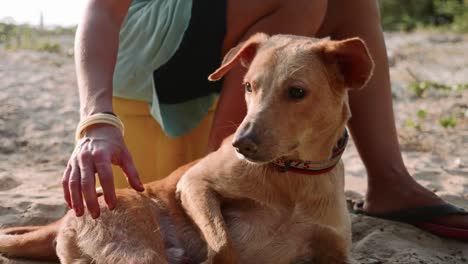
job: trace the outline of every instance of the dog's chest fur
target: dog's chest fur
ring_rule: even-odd
[[[343,168],[341,163],[330,173],[315,176],[289,173],[280,173],[272,170],[256,171],[249,175],[242,176],[236,180],[242,184],[246,199],[237,200],[223,199],[222,211],[232,240],[235,244],[243,263],[289,263],[301,256],[307,256],[313,248],[310,241],[317,241],[314,237],[317,229],[328,228],[335,232],[345,240],[350,240],[349,219],[345,206],[343,187]],[[253,173],[254,177],[250,177]]]

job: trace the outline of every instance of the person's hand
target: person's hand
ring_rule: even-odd
[[[144,189],[132,160],[131,156],[125,144],[121,133],[119,129],[113,126],[102,124],[104,125],[94,125],[86,129],[83,137],[77,144],[70,158],[66,169],[63,176],[62,182],[65,200],[70,208],[73,208],[77,216],[82,216],[84,212],[83,197],[85,201],[87,209],[93,218],[99,217],[100,213],[96,190],[96,182],[95,175],[97,174],[103,190],[105,200],[108,208],[112,210],[116,204],[116,198],[113,175],[111,168],[111,164],[120,166],[124,172],[131,187],[138,191],[143,191]]]

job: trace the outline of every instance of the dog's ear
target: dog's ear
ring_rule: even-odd
[[[336,64],[340,72],[344,78],[345,87],[352,89],[359,89],[366,85],[372,75],[374,67],[374,62],[363,40],[359,38],[351,38],[340,41],[326,41],[323,47],[323,53],[325,62],[328,63]]]
[[[239,44],[235,47],[230,50],[225,56],[220,67],[207,78],[211,81],[215,81],[220,79],[239,62],[247,69],[255,56],[258,48],[260,44],[267,40],[270,37],[266,34],[262,33],[257,33],[249,38],[249,39]]]

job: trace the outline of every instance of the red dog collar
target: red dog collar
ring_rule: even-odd
[[[280,158],[271,163],[278,171],[283,172],[289,171],[302,174],[313,175],[317,175],[326,173],[332,170],[336,166],[340,159],[346,147],[349,137],[347,129],[345,129],[344,133],[337,143],[333,150],[333,154],[329,160],[317,162],[310,161],[294,160],[287,160],[283,158]]]

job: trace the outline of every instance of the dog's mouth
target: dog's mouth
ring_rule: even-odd
[[[238,159],[244,160],[250,163],[258,165],[263,165],[274,162],[276,160],[282,158],[293,156],[297,149],[299,145],[299,143],[295,142],[297,143],[292,144],[288,147],[287,147],[285,151],[278,152],[277,154],[273,155],[267,155],[263,154],[263,156],[261,152],[258,152],[253,155],[249,155],[246,153],[242,153],[239,149],[235,148]]]
[[[262,165],[267,164],[273,161],[275,159],[268,159],[260,157],[256,155],[254,156],[250,156],[243,154],[237,150],[236,151],[237,157],[242,160],[244,160],[250,163],[258,165]]]

